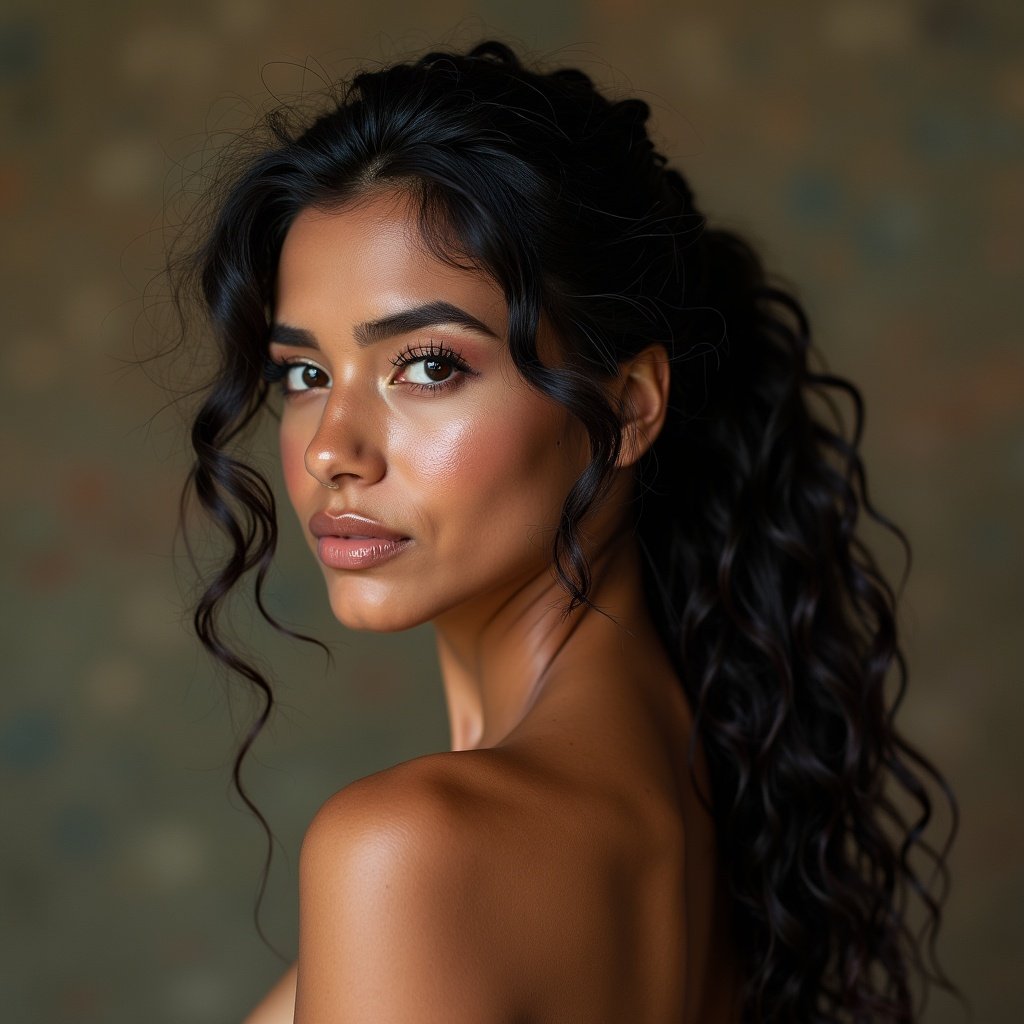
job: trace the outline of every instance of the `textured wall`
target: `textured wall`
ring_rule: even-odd
[[[652,102],[660,143],[682,164],[706,213],[752,235],[774,268],[797,284],[830,367],[855,379],[868,401],[865,453],[874,502],[907,530],[916,552],[902,616],[911,683],[902,723],[947,772],[961,797],[965,825],[953,858],[955,884],[940,950],[985,1024],[1024,1020],[1021,985],[1024,830],[1017,788],[1024,780],[1019,754],[1024,462],[1024,367],[1019,304],[1024,257],[1024,5],[960,0],[804,0],[766,4],[640,0],[357,2],[238,0],[64,3],[9,0],[0,13],[0,262],[6,330],[0,347],[4,681],[0,711],[0,779],[4,1018],[11,1021],[200,1023],[236,1020],[278,971],[248,920],[262,853],[260,831],[226,794],[233,725],[218,681],[184,626],[190,581],[171,549],[176,498],[185,466],[182,416],[148,375],[128,362],[166,328],[156,274],[184,181],[194,189],[203,154],[273,96],[315,87],[320,69],[350,69],[353,61],[496,32],[548,51]],[[334,643],[335,664],[259,632],[254,636],[280,680],[285,709],[260,745],[248,779],[281,840],[264,915],[270,937],[292,956],[295,936],[295,859],[303,827],[320,802],[352,777],[446,744],[440,689],[428,633],[386,638],[344,635],[327,615],[318,573],[290,533],[271,587],[272,607]],[[900,569],[896,542],[870,531],[890,572]],[[928,1021],[962,1020],[951,1001],[935,999]],[[255,442],[272,468],[272,434]]]

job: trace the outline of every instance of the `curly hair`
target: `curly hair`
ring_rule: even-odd
[[[708,759],[712,792],[701,794],[716,823],[721,860],[732,893],[732,930],[744,970],[743,1021],[906,1022],[919,1019],[912,988],[917,981],[955,991],[935,957],[935,939],[948,886],[947,854],[959,821],[955,799],[943,776],[893,725],[908,675],[897,637],[897,596],[856,531],[861,510],[898,537],[910,566],[910,542],[870,502],[859,448],[864,412],[859,389],[842,377],[812,370],[809,323],[797,299],[768,277],[757,254],[735,233],[709,226],[685,181],[647,136],[648,104],[636,98],[610,100],[580,69],[530,69],[502,42],[487,41],[464,53],[437,52],[356,75],[330,94],[328,111],[297,126],[286,111],[267,116],[268,142],[217,197],[216,216],[188,266],[219,345],[219,371],[192,423],[195,459],[182,499],[195,499],[226,534],[230,551],[197,603],[194,620],[199,639],[216,658],[260,689],[264,707],[235,759],[234,783],[261,821],[238,776],[243,757],[270,713],[274,700],[269,680],[223,636],[224,598],[253,572],[258,607],[274,626],[260,593],[277,539],[274,497],[265,479],[246,462],[238,440],[266,403],[265,358],[277,260],[290,223],[303,208],[335,209],[378,190],[403,190],[415,198],[423,237],[433,255],[454,265],[479,267],[501,286],[508,306],[509,353],[528,384],[566,407],[589,433],[591,460],[565,499],[551,557],[570,609],[588,602],[590,576],[580,526],[605,491],[621,444],[620,416],[602,385],[623,361],[658,340],[672,362],[670,410],[664,429],[637,468],[636,524],[650,609],[695,715],[688,764],[699,739]],[[540,314],[549,317],[568,355],[555,369],[539,360],[535,342]],[[951,828],[941,845],[926,838],[936,788],[951,812]],[[853,401],[855,423],[849,437],[832,393]],[[923,912],[924,929],[910,928],[910,900]],[[887,696],[886,680],[895,664],[899,679]]]

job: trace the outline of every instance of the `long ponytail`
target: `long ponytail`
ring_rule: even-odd
[[[695,730],[708,758],[713,793],[706,794],[734,898],[733,931],[746,967],[745,1019],[752,1021],[912,1021],[911,965],[943,986],[949,984],[935,958],[924,964],[903,912],[907,895],[919,896],[927,913],[926,936],[933,942],[948,881],[945,858],[956,829],[956,802],[937,769],[902,737],[892,722],[908,678],[897,635],[897,597],[855,530],[862,510],[900,539],[910,565],[910,546],[903,532],[873,507],[858,447],[865,418],[859,389],[841,377],[811,370],[809,323],[798,302],[781,287],[769,284],[760,261],[748,244],[731,232],[708,228],[690,254],[688,306],[702,310],[715,355],[704,394],[677,394],[678,414],[655,445],[642,478],[641,537],[650,602],[694,710]],[[932,783],[950,803],[954,823],[942,850],[927,842],[922,832],[932,816]],[[848,435],[830,392],[846,395],[855,409],[852,435]],[[812,395],[834,414],[832,425],[814,413]],[[899,673],[894,692],[885,692],[893,668]]]

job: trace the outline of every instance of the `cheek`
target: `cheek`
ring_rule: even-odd
[[[394,440],[405,462],[411,453],[418,453],[408,463],[422,484],[424,501],[441,515],[447,510],[479,538],[492,537],[500,531],[506,545],[513,530],[524,538],[537,526],[555,526],[563,500],[583,465],[576,466],[565,411],[538,398],[497,411],[493,409],[454,420],[420,436]]]
[[[417,489],[423,498],[449,493],[452,489],[463,485],[466,477],[466,465],[479,426],[472,416],[450,417],[441,422],[433,422],[427,417],[413,417],[393,422],[387,438],[387,461],[392,470],[403,478],[404,485]]]

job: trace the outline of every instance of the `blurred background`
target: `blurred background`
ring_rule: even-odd
[[[908,532],[915,556],[901,616],[911,684],[901,715],[904,731],[936,760],[958,792],[964,815],[939,953],[983,1024],[1024,1021],[1024,817],[1021,813],[1021,623],[1024,610],[1024,365],[1019,304],[1024,273],[1024,6],[1014,0],[794,0],[762,5],[723,0],[446,0],[331,4],[318,0],[94,0],[91,4],[9,0],[0,9],[0,261],[6,336],[0,346],[3,651],[0,750],[3,1017],[9,1021],[201,1024],[239,1020],[282,969],[257,936],[250,918],[264,852],[262,832],[228,789],[234,742],[253,710],[211,667],[187,628],[193,580],[173,546],[178,492],[187,466],[184,411],[164,386],[188,368],[171,360],[140,369],[131,362],[175,341],[159,274],[166,247],[218,150],[275,100],[301,97],[360,64],[496,35],[650,102],[656,141],[688,175],[704,213],[748,235],[804,302],[829,367],[855,380],[868,403],[864,450],[873,502]],[[430,633],[385,637],[346,635],[328,615],[320,578],[288,513],[269,603],[288,620],[331,642],[336,663],[253,624],[243,603],[237,625],[278,680],[282,707],[248,765],[249,788],[280,838],[262,917],[268,935],[290,960],[296,948],[296,857],[303,830],[320,802],[351,779],[448,742]],[[894,580],[903,567],[897,542],[877,529],[865,535]],[[274,478],[274,430],[259,430],[253,456]],[[936,994],[925,1020],[965,1020],[954,1001]]]

